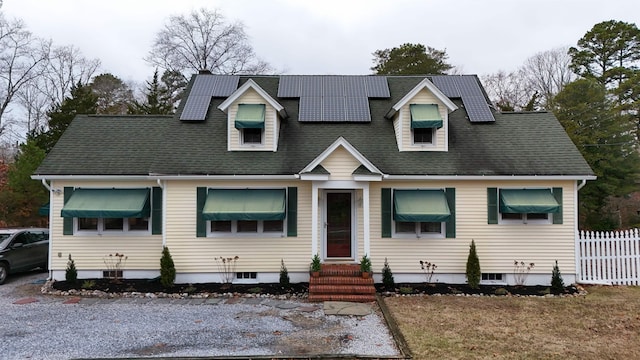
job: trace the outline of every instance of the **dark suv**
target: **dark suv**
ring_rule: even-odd
[[[28,229],[0,229],[0,284],[3,284],[9,274],[30,270],[39,267],[43,269],[47,269],[48,261],[49,237],[49,230],[45,228],[30,228]]]

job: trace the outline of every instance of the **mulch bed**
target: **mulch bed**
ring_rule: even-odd
[[[284,287],[278,283],[238,284],[205,283],[183,284],[176,284],[170,288],[164,288],[160,283],[159,279],[121,279],[117,280],[102,278],[95,279],[81,279],[74,283],[69,283],[65,281],[57,281],[53,283],[53,288],[60,291],[79,290],[97,290],[110,293],[134,292],[145,293],[189,294],[208,293],[262,294],[279,295],[303,294],[308,292],[309,283],[298,283],[292,284],[288,287]],[[551,293],[549,286],[514,286],[482,285],[477,289],[472,289],[467,284],[421,283],[409,283],[407,284],[398,284],[393,288],[388,288],[381,284],[376,284],[376,291],[381,294],[386,295],[400,294],[405,295],[433,295],[437,294],[448,295],[466,294],[471,295],[502,295],[543,296]],[[579,289],[572,285],[565,288],[564,294],[574,294],[579,293]]]

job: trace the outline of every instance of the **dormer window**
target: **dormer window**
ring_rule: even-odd
[[[437,104],[411,104],[410,107],[412,139],[413,137],[413,144],[420,145],[430,145],[434,143],[435,134],[436,130],[443,127],[443,121],[439,111]]]
[[[263,135],[265,126],[265,104],[240,104],[239,103],[235,121],[235,128],[239,130],[241,134],[241,143],[249,145],[262,144]]]

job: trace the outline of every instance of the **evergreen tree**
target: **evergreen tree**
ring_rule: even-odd
[[[176,275],[176,271],[174,263],[168,247],[165,246],[164,245],[160,262],[160,281],[161,285],[165,288],[169,288],[173,287],[175,280]]]
[[[370,69],[379,75],[407,75],[444,74],[454,67],[447,62],[448,55],[445,50],[440,50],[420,44],[406,43],[390,49],[377,50],[373,53],[375,65]]]
[[[387,290],[393,290],[395,287],[395,282],[392,271],[391,270],[386,257],[385,256],[384,266],[383,264],[382,273],[382,280],[383,284]]]
[[[45,157],[45,152],[36,145],[35,141],[30,139],[25,143],[20,145],[20,149],[13,163],[8,166],[6,183],[2,192],[0,192],[0,216],[7,226],[43,226],[47,224],[48,218],[39,215],[39,208],[48,201],[48,192],[39,181],[31,179],[31,176]]]
[[[634,146],[633,125],[612,108],[611,102],[607,97],[607,91],[603,85],[591,79],[581,79],[567,85],[554,99],[554,113],[565,129],[567,133],[597,176],[597,180],[588,182],[584,189],[579,192],[580,220],[580,229],[609,230],[616,227],[617,221],[611,221],[614,215],[606,212],[605,207],[610,197],[625,195],[636,189],[637,174],[640,173],[640,157]]]
[[[479,260],[476,250],[475,243],[473,239],[470,248],[466,266],[466,273],[467,281],[470,287],[474,289],[479,288],[479,284],[481,279],[481,272]]]
[[[564,292],[564,284],[557,260],[556,259],[553,269],[552,273],[551,286],[551,291],[555,294],[560,294]]]
[[[280,271],[279,282],[281,287],[286,289],[290,288],[290,279],[288,274],[288,270],[285,265],[283,259],[281,259],[281,266]]]
[[[72,259],[71,254],[69,254],[68,259],[67,265],[65,271],[65,280],[69,283],[75,284],[77,281],[77,275],[78,277],[77,271],[74,260]]]
[[[139,102],[135,100],[130,104],[128,112],[131,114],[139,114],[162,115],[173,113],[173,105],[169,91],[166,86],[159,81],[158,75],[158,71],[156,68],[151,82],[147,81],[146,91],[145,94],[146,100],[143,102]]]
[[[134,100],[133,93],[129,86],[119,78],[109,73],[97,75],[89,85],[94,93],[97,97],[97,106],[96,113],[101,114],[111,114],[113,115],[126,114],[129,106]]]
[[[76,115],[83,114],[96,114],[98,97],[93,92],[89,86],[83,86],[80,82],[71,88],[71,95],[64,100],[61,104],[57,105],[47,114],[49,118],[48,125],[48,129],[39,129],[30,135],[34,140],[36,145],[48,153],[62,135]]]

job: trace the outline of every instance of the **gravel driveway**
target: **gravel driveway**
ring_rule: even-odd
[[[234,304],[223,301],[152,299],[129,299],[107,300],[84,298],[77,304],[70,298],[40,295],[38,282],[46,279],[47,273],[32,273],[10,278],[0,288],[0,358],[5,359],[48,359],[183,356],[214,356],[279,355],[292,356],[326,354],[351,354],[396,357],[399,353],[382,317],[376,309],[369,315],[357,317],[325,315],[321,304],[255,299]]]

